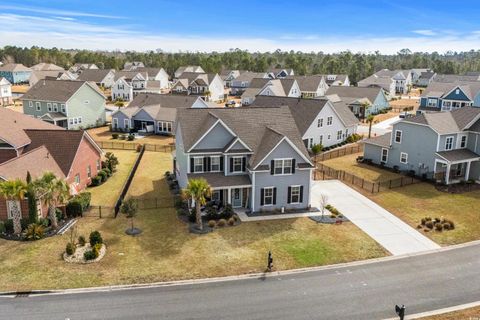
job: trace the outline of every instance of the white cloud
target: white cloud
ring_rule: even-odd
[[[77,11],[58,10],[56,9],[42,8],[22,6],[14,5],[0,5],[0,10],[12,10],[26,12],[38,13],[52,15],[63,16],[86,17],[102,18],[117,19],[123,19],[126,17],[119,16],[107,15]]]
[[[437,33],[431,30],[427,29],[424,29],[420,30],[413,30],[412,32],[420,35],[429,36],[433,36],[437,35]]]

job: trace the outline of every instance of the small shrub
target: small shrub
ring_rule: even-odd
[[[430,217],[426,217],[425,220],[428,221],[432,221],[432,218]]]
[[[442,224],[444,230],[450,230],[450,224],[448,222],[444,222],[443,225]]]
[[[108,179],[108,175],[105,171],[104,168],[102,171],[101,169],[98,173],[98,176],[100,176],[102,180],[102,182],[104,182]]]
[[[42,225],[45,228],[49,227],[50,223],[50,220],[45,218],[40,218],[38,222],[38,224]]]
[[[119,135],[118,133],[113,133],[112,135],[112,139],[118,139]]]
[[[112,174],[112,173],[110,169],[108,168],[104,168],[103,170],[107,175],[109,178]]]
[[[68,242],[66,246],[66,250],[64,251],[68,254],[66,255],[73,255],[75,252],[76,248],[74,244],[70,242]]]
[[[6,229],[5,230],[5,225],[3,221],[0,221],[0,234],[3,233],[5,233]]]
[[[5,220],[4,224],[6,234],[7,233],[13,233],[14,229],[13,228],[13,220],[11,219],[6,219],[8,220]]]
[[[94,254],[93,250],[89,250],[84,253],[84,259],[87,260],[87,261],[96,259],[95,252]]]
[[[34,241],[38,240],[44,237],[44,229],[43,225],[33,223],[29,225],[28,226],[25,235],[25,237],[27,240]]]
[[[435,224],[431,221],[427,221],[425,225],[428,229],[433,229],[434,225]]]
[[[424,226],[425,226],[426,220],[427,219],[423,218],[421,220],[421,225]]]
[[[336,218],[336,215],[332,214],[331,213],[330,218],[334,219],[332,218]]]
[[[435,230],[441,232],[443,230],[443,226],[440,222],[436,222],[438,223],[435,223]]]
[[[91,185],[94,186],[98,186],[102,184],[102,177],[97,175],[98,176],[93,177],[91,181]]]
[[[94,254],[96,259],[99,256],[100,250],[102,246],[102,244],[98,243],[94,246],[93,246],[92,251]]]
[[[420,223],[418,226],[417,224],[417,229],[422,229],[423,227]]]
[[[228,219],[233,216],[235,212],[234,211],[231,205],[232,204],[227,204],[224,209],[220,214],[221,218],[226,219]]]
[[[62,210],[61,212],[61,210],[57,208],[56,211],[56,215],[57,221],[60,221],[64,219],[64,214]]]
[[[85,247],[86,241],[86,240],[84,236],[79,236],[78,239],[78,244],[83,247],[84,245]]]
[[[228,219],[228,225],[233,226],[235,223],[235,219],[232,217]]]
[[[233,215],[233,217],[235,221],[239,221],[239,217],[237,215]]]
[[[103,240],[101,236],[100,232],[96,231],[94,231],[90,233],[89,240],[91,246],[93,247],[97,244],[102,244],[103,242]]]
[[[227,222],[225,219],[220,219],[217,224],[219,227],[223,227],[226,226]]]
[[[142,147],[139,143],[137,146],[136,144],[136,152],[139,153],[141,151]]]
[[[129,134],[127,140],[129,141],[133,141],[135,138],[136,137],[132,134]]]
[[[216,225],[216,224],[215,220],[210,220],[208,221],[208,225],[210,228],[214,228]]]

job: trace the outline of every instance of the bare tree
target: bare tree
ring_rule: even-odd
[[[320,193],[320,198],[319,200],[321,213],[323,218],[325,210],[325,208],[328,204],[328,197],[327,195],[322,193],[321,195]]]

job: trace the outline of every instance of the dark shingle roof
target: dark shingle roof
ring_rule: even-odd
[[[342,98],[353,98],[355,99],[366,98],[373,103],[377,97],[380,93],[382,89],[377,87],[364,87],[342,86],[332,86],[326,91],[326,95],[331,95],[335,94]]]
[[[418,124],[427,125],[440,134],[445,134],[459,132],[468,129],[467,126],[473,121],[480,118],[480,108],[476,107],[464,107],[448,112],[440,112],[426,113],[410,118],[402,120],[404,122]]]
[[[437,156],[438,155],[446,160],[450,162],[467,160],[472,159],[480,159],[480,155],[468,149],[458,149],[454,150],[444,151],[437,152]]]
[[[200,174],[188,174],[188,179],[195,179],[202,178],[206,179],[210,186],[214,188],[218,188],[230,186],[238,186],[251,185],[251,181],[248,175],[232,175],[226,176],[221,173],[206,173]]]
[[[324,76],[318,75],[313,75],[309,76],[289,76],[285,79],[295,79],[297,82],[301,92],[313,92],[317,91],[318,88],[323,77]]]
[[[148,105],[156,105],[158,104],[165,108],[190,108],[199,98],[195,96],[168,95],[152,93],[140,93],[135,96],[135,98],[130,102],[128,107],[142,107]]]
[[[364,141],[363,142],[363,143],[375,145],[388,148],[389,146],[390,148],[391,136],[391,132],[390,132],[383,135],[371,138]]]
[[[107,69],[86,69],[88,70],[84,70],[78,77],[77,80],[86,81],[91,81],[96,83],[100,83],[107,76],[111,70]]]
[[[87,82],[81,81],[59,80],[41,80],[32,87],[22,96],[22,100],[35,100],[54,101],[65,102],[82,86]]]

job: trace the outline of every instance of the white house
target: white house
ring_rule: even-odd
[[[213,101],[215,102],[223,100],[225,96],[224,89],[224,85],[223,81],[218,74],[208,73],[185,72],[179,76],[178,79],[171,89],[173,94],[197,95],[202,96],[207,101]]]
[[[130,71],[119,71],[115,73],[115,82],[112,88],[112,100],[121,99],[125,101],[131,101],[135,95],[141,92],[150,92],[155,93],[160,91],[159,86],[156,90],[150,87],[149,86],[148,76],[146,72]]]
[[[13,104],[13,100],[11,88],[11,84],[6,78],[0,77],[0,106],[5,106]]]

